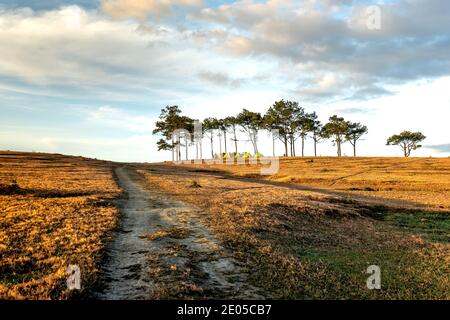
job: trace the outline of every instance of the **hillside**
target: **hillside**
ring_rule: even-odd
[[[249,263],[254,283],[262,285],[274,298],[393,299],[418,299],[449,298],[450,243],[449,186],[449,159],[351,158],[281,159],[280,172],[274,176],[264,177],[259,175],[260,167],[244,165],[184,165],[162,164],[137,167],[154,189],[161,189],[174,197],[195,205],[210,213],[203,219],[233,251],[238,258]],[[380,265],[383,277],[383,290],[370,291],[365,287],[366,269],[371,264]]]
[[[295,158],[281,158],[279,171],[274,175],[264,177],[259,175],[261,166],[249,165],[208,165],[203,167],[230,173],[240,177],[257,178],[276,183],[284,183],[292,187],[299,186],[317,187],[321,189],[331,190],[354,197],[360,195],[377,198],[385,205],[400,203],[392,200],[402,200],[399,205],[413,207],[429,207],[435,209],[450,210],[450,158],[397,158],[375,157],[360,157],[356,158],[348,157],[337,158],[333,157],[299,157]]]
[[[0,152],[0,298],[17,299],[52,299],[69,298],[69,293],[66,287],[67,269],[70,263],[79,265],[88,285],[93,281],[108,232],[115,226],[117,219],[117,209],[112,202],[120,193],[112,174],[112,163],[83,158],[58,155],[30,153]]]
[[[145,299],[259,297],[284,299],[449,299],[450,239],[450,159],[412,158],[309,158],[281,159],[280,170],[275,176],[261,176],[258,165],[177,165],[170,163],[138,164],[121,164],[78,157],[33,153],[0,152],[0,297],[10,299],[67,299],[75,296],[105,298],[112,297]],[[68,292],[65,282],[68,264],[80,265],[84,287],[81,293]],[[366,287],[368,265],[379,265],[382,271],[382,290],[370,291]]]

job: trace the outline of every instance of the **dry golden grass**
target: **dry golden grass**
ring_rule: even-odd
[[[0,152],[0,299],[64,299],[71,296],[66,287],[66,271],[69,264],[77,264],[81,269],[82,285],[86,288],[94,279],[106,235],[115,225],[117,217],[117,210],[111,201],[121,193],[113,178],[111,163],[80,158],[55,155]]]
[[[362,157],[353,158],[349,157],[338,158],[334,157],[300,158],[284,158],[280,160],[280,170],[275,176],[259,177],[275,182],[296,184],[324,188],[354,194],[359,194],[382,199],[386,203],[391,199],[403,200],[415,205],[421,205],[430,206],[436,209],[450,210],[450,158],[392,158],[372,157],[368,158]],[[260,167],[253,165],[206,165],[200,167],[223,171],[238,176],[259,176]]]
[[[205,209],[202,219],[251,271],[251,282],[262,287],[274,298],[450,299],[450,248],[449,189],[450,159],[348,158],[308,158],[304,159],[282,159],[280,173],[270,177],[259,177],[259,166],[214,166],[134,165],[156,191],[161,191]],[[66,286],[66,269],[70,263],[81,267],[83,285],[86,289],[94,281],[100,256],[109,231],[116,225],[117,211],[112,200],[120,194],[112,173],[112,163],[67,156],[0,152],[0,299],[63,299],[72,297]],[[371,263],[382,267],[382,291],[367,291],[365,270]],[[159,240],[170,235],[187,236],[174,229],[148,236]]]
[[[252,166],[177,166],[169,164],[138,166],[152,187],[207,210],[209,214],[204,216],[204,222],[210,226],[221,240],[229,246],[240,260],[248,262],[248,267],[252,269],[252,280],[255,285],[262,286],[275,298],[396,299],[450,299],[450,233],[449,214],[441,206],[447,207],[450,200],[441,194],[448,191],[448,182],[437,174],[448,175],[449,160],[445,159],[368,159],[340,159],[323,158],[311,159],[282,160],[280,173],[276,176],[268,178],[254,176],[260,169]],[[389,193],[391,199],[412,200],[413,204],[406,210],[401,208],[401,203],[383,198],[381,193],[376,195],[381,201],[370,202],[365,197],[357,198],[362,194],[372,196],[374,192],[355,191],[347,192],[349,188],[373,187],[382,185],[385,180],[393,181],[388,185],[399,189]],[[371,263],[382,267],[382,291],[371,291],[366,288],[366,269]],[[423,188],[426,193],[420,200],[406,198],[405,188],[419,196]],[[364,177],[353,185],[351,177],[343,178],[364,171]],[[297,178],[291,183],[277,183],[289,175]],[[430,205],[427,209],[440,208],[439,212],[424,212],[424,204]],[[296,188],[297,182],[306,183],[310,188]],[[202,187],[192,189],[193,180]],[[385,173],[379,176],[369,170]],[[439,196],[444,201],[437,201],[433,196]],[[345,188],[345,193],[334,191]],[[317,187],[328,187],[323,191]],[[247,179],[242,176],[249,176],[254,179]]]

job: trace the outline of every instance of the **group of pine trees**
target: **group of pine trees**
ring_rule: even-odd
[[[159,150],[172,150],[172,160],[182,160],[181,147],[185,147],[185,157],[188,161],[188,151],[190,146],[195,146],[196,154],[196,159],[203,159],[202,143],[205,138],[210,141],[211,158],[224,157],[230,157],[228,141],[232,142],[233,157],[239,157],[238,148],[238,132],[244,133],[247,141],[252,143],[255,158],[261,156],[258,147],[258,134],[264,130],[271,133],[273,144],[273,156],[275,156],[275,141],[280,140],[284,147],[284,156],[296,156],[296,143],[299,139],[301,143],[301,156],[305,156],[305,144],[307,136],[312,139],[314,146],[314,156],[317,156],[317,145],[324,140],[331,139],[337,150],[337,156],[342,156],[342,144],[349,142],[352,146],[354,155],[356,158],[356,144],[368,131],[367,127],[358,122],[350,122],[334,114],[325,125],[320,122],[315,112],[309,113],[295,101],[281,100],[273,104],[264,115],[244,109],[239,114],[221,119],[209,117],[201,122],[183,115],[178,106],[167,106],[162,110],[152,134],[163,136],[157,143]],[[387,145],[397,145],[401,147],[405,157],[410,157],[411,151],[421,147],[420,142],[426,138],[421,132],[404,131],[400,134],[391,136],[387,141]],[[215,147],[216,142],[220,143],[217,151]],[[246,156],[251,155],[245,151]]]
[[[220,155],[228,155],[230,149],[236,156],[238,153],[238,132],[245,133],[246,140],[252,144],[255,157],[260,155],[258,147],[258,136],[263,129],[272,133],[273,143],[273,156],[275,156],[275,140],[281,141],[284,147],[284,156],[296,156],[296,141],[301,140],[301,155],[305,156],[305,142],[307,137],[311,137],[314,144],[314,155],[317,156],[317,144],[327,139],[332,139],[337,149],[337,155],[342,157],[342,143],[349,141],[353,147],[354,156],[356,156],[356,143],[364,135],[368,133],[367,127],[359,123],[353,123],[335,115],[330,118],[328,123],[322,125],[315,112],[309,113],[295,101],[280,100],[274,103],[264,115],[244,109],[239,114],[220,119],[210,117],[205,119],[201,122],[183,115],[178,106],[167,106],[162,111],[153,133],[163,136],[158,142],[158,150],[171,150],[174,159],[181,160],[181,147],[185,147],[186,159],[188,158],[188,149],[191,145],[196,147],[196,158],[202,158],[202,142],[204,138],[209,139],[212,158],[216,157],[215,150]],[[228,141],[233,142],[232,150],[228,144]],[[219,143],[218,150],[216,150],[215,142]]]

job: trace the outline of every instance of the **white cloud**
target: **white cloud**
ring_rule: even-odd
[[[210,88],[204,86],[205,74],[212,81],[211,75],[221,73],[236,74],[230,80],[228,91],[244,84],[240,79],[244,78],[248,79],[264,71],[271,73],[270,69],[264,70],[269,65],[253,59],[232,58],[209,51],[200,43],[193,39],[191,30],[179,29],[167,24],[142,23],[130,20],[124,21],[116,21],[96,11],[91,11],[72,6],[48,11],[33,11],[29,9],[0,11],[0,51],[2,55],[0,62],[0,90],[41,96],[79,99],[128,102],[135,101],[139,103],[151,97],[152,103],[159,103],[158,107],[171,103],[201,91],[206,95],[223,88]]]
[[[395,154],[395,149],[384,147],[386,136],[402,129],[421,130],[430,138],[425,142],[430,145],[447,145],[442,132],[446,127],[443,119],[448,119],[448,80],[414,83],[419,79],[434,79],[448,75],[450,35],[446,26],[446,9],[449,4],[431,0],[399,1],[387,5],[381,32],[371,33],[361,25],[360,6],[349,6],[353,1],[309,0],[301,1],[279,0],[262,1],[250,0],[237,1],[214,8],[197,6],[201,1],[145,1],[105,0],[99,10],[88,10],[73,6],[43,11],[34,11],[30,9],[0,10],[0,94],[3,100],[1,124],[1,147],[6,148],[34,146],[47,150],[106,155],[112,159],[126,158],[147,159],[156,153],[155,142],[157,138],[150,135],[151,126],[161,107],[173,104],[179,105],[186,115],[200,119],[209,116],[221,117],[236,113],[245,108],[264,112],[276,100],[284,98],[298,101],[310,111],[317,110],[324,121],[333,112],[342,112],[345,116],[368,124],[370,133],[362,147],[365,154]],[[71,122],[63,111],[74,105],[87,105],[75,122]],[[68,135],[62,137],[60,131],[39,132],[29,125],[30,119],[38,126],[47,127],[51,124]],[[158,19],[154,16],[174,12],[176,18]],[[334,150],[323,145],[323,154],[334,154]],[[346,17],[354,19],[355,24],[347,24]],[[127,142],[134,151],[127,153]],[[47,121],[42,114],[42,108],[46,110]],[[88,130],[96,130],[87,137]]]
[[[194,76],[198,73],[195,69],[197,65],[201,66],[204,59],[202,54],[180,43],[180,35],[177,31],[167,28],[165,33],[139,29],[139,23],[130,21],[116,22],[94,11],[87,11],[75,6],[71,6],[51,11],[35,12],[30,10],[0,11],[0,51],[2,55],[0,62],[0,75],[16,78],[35,86],[35,90],[49,91],[50,86],[63,86],[97,95],[104,93],[115,94],[143,91],[147,94],[157,90],[176,91],[181,83],[185,86],[189,82],[179,78]],[[190,61],[188,66],[184,61]],[[60,87],[56,92],[61,93]]]
[[[197,6],[202,4],[203,0],[103,0],[101,6],[103,11],[115,18],[137,18],[142,20],[150,15],[155,16],[166,16],[171,13],[171,9],[175,6]]]
[[[450,5],[437,0],[398,1],[379,4],[382,13],[381,30],[372,30],[367,27],[367,13],[368,3],[352,1],[263,1],[245,0],[223,5],[215,9],[207,8],[192,16],[192,19],[209,22],[215,30],[225,27],[228,31],[226,35],[218,34],[216,40],[213,34],[209,34],[209,45],[219,51],[235,55],[265,58],[269,56],[281,63],[290,63],[292,67],[296,66],[306,72],[324,73],[335,72],[345,79],[351,90],[342,87],[337,91],[331,90],[329,95],[324,94],[323,98],[331,98],[338,94],[352,98],[356,92],[361,100],[366,92],[368,97],[373,97],[376,92],[380,95],[388,93],[383,87],[385,82],[402,83],[427,78],[436,78],[449,75],[450,63],[448,52],[450,45],[450,35],[445,10]],[[313,97],[317,97],[317,91],[323,92],[320,83],[316,83],[317,87],[302,92],[306,95],[310,92]]]

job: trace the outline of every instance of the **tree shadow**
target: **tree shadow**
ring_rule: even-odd
[[[26,196],[32,196],[40,198],[65,198],[86,196],[95,195],[99,194],[95,192],[77,191],[63,191],[51,189],[38,189],[40,188],[33,189],[27,188],[23,188],[16,184],[12,184],[6,185],[0,184],[0,196],[15,196],[13,195],[21,196],[19,195]]]
[[[449,210],[445,208],[437,209],[431,209],[429,205],[409,200],[373,196],[367,195],[357,194],[353,192],[348,192],[344,190],[335,190],[296,183],[288,182],[282,182],[269,180],[262,176],[255,174],[244,176],[237,176],[223,170],[217,169],[206,169],[189,166],[158,164],[147,164],[140,166],[136,166],[137,169],[149,170],[149,173],[157,175],[178,176],[182,175],[186,176],[201,177],[207,177],[223,179],[256,184],[267,186],[279,187],[294,190],[310,192],[316,193],[337,198],[329,201],[336,201],[347,204],[352,204],[356,206],[370,209],[372,211],[385,211],[386,209],[409,210],[417,210],[431,212],[448,212]]]

